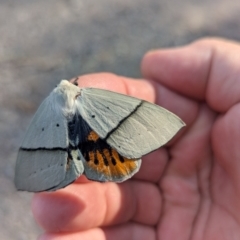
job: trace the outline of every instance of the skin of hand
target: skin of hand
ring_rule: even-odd
[[[144,80],[139,81],[106,73],[86,75],[79,78],[78,82],[80,87],[90,86],[107,89],[147,100],[158,104],[172,111],[184,120],[187,125],[168,145],[144,157],[140,171],[131,179],[121,184],[92,182],[81,176],[77,181],[65,188],[51,193],[46,192],[35,194],[32,203],[32,208],[35,219],[43,228],[46,232],[38,238],[44,240],[103,240],[108,239],[123,240],[155,240],[159,239],[172,240],[209,240],[240,239],[240,103],[240,45],[230,41],[219,39],[202,39],[184,47],[151,51],[144,56],[141,67]]]

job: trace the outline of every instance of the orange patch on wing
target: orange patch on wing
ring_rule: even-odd
[[[103,153],[108,160],[109,162],[111,159],[110,153],[108,149],[105,149],[104,148]]]
[[[97,135],[98,134],[93,131],[91,131],[88,136],[87,139],[87,140],[96,142],[99,138],[99,136]]]
[[[94,152],[89,152],[89,160],[90,162],[94,162],[95,156]]]
[[[116,150],[112,149],[111,150],[111,154],[108,149],[104,149],[102,154],[98,151],[97,150],[95,156],[93,152],[89,152],[89,161],[86,163],[90,166],[89,167],[100,173],[104,174],[107,178],[121,178],[125,176],[127,176],[132,172],[138,167],[137,162],[135,159],[128,159],[124,157],[120,157]]]

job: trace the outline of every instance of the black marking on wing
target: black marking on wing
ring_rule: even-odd
[[[50,151],[68,151],[68,148],[54,147],[56,148],[47,148],[43,147],[35,148],[26,148],[20,147],[20,150],[27,151],[37,151],[41,150]]]
[[[99,151],[102,156],[104,161],[104,165],[107,166],[109,166],[109,164],[108,160],[103,152],[103,149],[99,150]]]
[[[97,141],[89,140],[87,137],[89,136],[86,136],[85,141],[81,142],[79,145],[79,149],[82,153],[86,161],[90,161],[89,154],[90,153],[94,153],[94,162],[97,166],[98,162],[97,157],[97,151],[100,153],[103,158],[103,160],[105,165],[108,166],[109,164],[108,160],[103,151],[104,150],[108,150],[110,153],[112,149],[103,139],[99,138],[98,137]],[[112,159],[113,159],[112,155],[111,158]]]
[[[109,161],[105,155],[103,150],[108,150],[110,154],[111,160],[115,166],[116,162],[111,153],[112,149],[105,140],[106,139],[101,139],[100,137],[96,139],[89,139],[90,133],[94,132],[84,119],[79,115],[74,118],[75,119],[69,125],[71,133],[69,132],[71,136],[73,142],[73,138],[77,138],[79,139],[79,143],[77,147],[78,147],[87,162],[91,160],[89,154],[92,153],[94,154],[94,164],[98,166],[99,162],[97,158],[97,152],[99,152],[103,158],[103,159],[105,166],[109,166]],[[73,128],[73,122],[76,124],[76,122],[81,125],[78,131],[76,132],[77,127]]]
[[[111,160],[113,165],[115,166],[117,163],[115,159],[115,158],[112,157]]]
[[[75,114],[72,119],[72,120],[68,122],[68,134],[70,142],[72,145],[72,147],[74,147],[78,148],[78,145],[82,142],[84,142],[86,138],[92,130],[87,123],[81,116],[80,114]]]
[[[109,132],[104,139],[104,140],[108,140],[107,139],[120,125],[128,118],[132,115],[142,106],[143,102],[144,101],[141,101],[130,114],[129,114],[120,121],[119,122],[114,128],[110,131]]]
[[[122,163],[125,161],[123,157],[119,154],[119,158]]]
[[[99,159],[98,161],[97,157],[95,157],[94,162],[95,165],[98,165],[99,163]]]

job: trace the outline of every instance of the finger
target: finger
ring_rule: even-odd
[[[203,99],[205,90],[206,78],[208,77],[208,73],[209,69],[208,64],[211,58],[211,52],[207,51],[208,50],[202,51],[192,45],[188,45],[186,46],[177,48],[152,51],[146,54],[143,59],[141,67],[143,76],[146,78],[152,79],[163,84],[171,89],[183,94],[192,97],[199,99]]]
[[[240,194],[240,164],[239,160],[240,152],[239,144],[240,140],[239,122],[240,114],[240,104],[237,104],[229,110],[228,113],[218,118],[215,125],[213,129],[212,140],[213,150],[215,155],[216,161],[215,167],[212,176],[213,188],[213,192],[214,202],[223,207],[240,223],[239,211],[240,213],[240,206],[238,201]]]
[[[86,231],[68,234],[69,233],[63,234],[45,234],[41,236],[38,240],[77,240],[81,239],[82,240],[113,240],[111,239],[118,240],[144,240],[146,239],[151,240],[155,240],[155,233],[154,228],[139,224],[130,223],[128,224],[124,224],[122,225],[109,228],[102,228],[104,229],[97,228],[91,229]]]
[[[160,185],[164,200],[163,213],[159,227],[159,239],[189,239],[191,235],[191,229],[197,224],[198,227],[202,226],[207,220],[211,199],[209,180],[211,175],[212,165],[212,155],[210,138],[212,126],[215,119],[215,114],[206,105],[202,105],[197,119],[187,132],[175,146],[170,150],[171,158],[164,175],[161,180]],[[169,224],[174,231],[169,231]]]
[[[69,81],[77,81],[79,85],[77,86],[82,87],[94,87],[102,89],[106,89],[112,91],[120,93],[125,94],[142,99],[152,102],[156,101],[155,100],[155,92],[153,86],[149,81],[143,80],[137,80],[135,79],[118,76],[110,73],[96,73],[98,74],[93,74],[85,75],[75,78],[74,78]]]
[[[80,231],[99,226],[107,226],[127,222],[129,220],[144,224],[153,225],[157,223],[158,218],[161,207],[161,197],[157,186],[149,183],[132,180],[121,184],[109,183],[104,184],[95,182],[82,184],[77,184],[75,183],[63,189],[53,193],[45,193],[35,194],[32,204],[33,213],[38,223],[47,231],[52,232]],[[149,199],[151,199],[151,203],[149,205]]]
[[[142,71],[144,77],[160,82],[171,89],[190,97],[201,100],[205,99],[214,110],[222,112],[227,111],[232,106],[240,100],[240,90],[239,86],[240,76],[240,70],[239,66],[240,58],[240,45],[229,41],[217,39],[204,39],[187,46],[175,49],[165,50],[160,50],[148,53],[143,59],[142,64]]]

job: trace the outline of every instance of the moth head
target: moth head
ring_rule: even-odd
[[[58,85],[53,91],[54,96],[58,99],[57,101],[60,105],[61,107],[65,108],[66,111],[74,111],[76,96],[80,95],[80,88],[70,82],[66,80],[62,80]]]
[[[74,96],[80,92],[80,88],[75,85],[67,80],[62,80],[57,86],[54,90],[54,92],[65,95],[69,95],[70,98],[72,96],[74,99]]]

